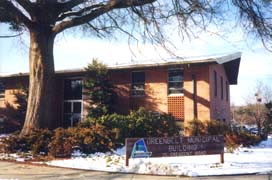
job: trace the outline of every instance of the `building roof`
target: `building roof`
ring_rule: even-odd
[[[212,63],[221,64],[224,66],[227,76],[229,80],[230,84],[237,84],[237,81],[239,70],[241,56],[241,52],[236,52],[236,53],[220,55],[206,56],[193,57],[179,58],[161,61],[147,61],[139,63],[135,63],[115,65],[110,65],[107,67],[111,70],[132,69],[142,68],[155,67],[168,66],[186,64],[203,64]],[[85,72],[84,68],[80,69],[78,69],[60,70],[56,71],[56,74],[61,74],[65,75],[74,74],[81,74]],[[1,76],[0,74],[0,78],[19,77],[23,76],[27,76],[30,74],[28,73],[19,73],[15,74],[3,75]]]

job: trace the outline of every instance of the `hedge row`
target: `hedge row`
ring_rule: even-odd
[[[127,116],[115,114],[103,116],[97,120],[91,119],[80,124],[76,127],[64,129],[65,128],[59,128],[52,131],[45,129],[35,129],[31,134],[20,137],[18,132],[2,140],[0,150],[7,153],[22,152],[26,152],[31,151],[33,155],[43,154],[55,157],[70,157],[74,149],[80,149],[82,152],[87,154],[95,152],[105,152],[124,145],[125,138],[130,137],[150,137],[169,136],[178,135],[179,129],[176,125],[173,117],[166,114],[159,115],[140,108],[138,111],[133,111]]]
[[[143,108],[138,109],[140,110],[135,111],[131,111],[129,115],[112,114],[103,116],[101,118],[97,119],[90,118],[86,121],[80,124],[80,127],[87,127],[92,126],[97,124],[105,126],[107,130],[115,130],[119,132],[118,135],[117,140],[119,144],[123,145],[125,141],[125,138],[136,137],[157,137],[170,136],[179,135],[180,129],[176,124],[176,121],[174,117],[168,114],[160,114],[149,111]]]

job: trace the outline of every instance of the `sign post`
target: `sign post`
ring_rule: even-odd
[[[224,152],[220,154],[220,163],[224,163]]]
[[[220,162],[224,164],[224,138],[222,135],[216,136],[204,136],[182,137],[163,137],[141,138],[126,138],[126,166],[130,165],[129,164],[129,158],[135,158],[158,157],[182,156],[204,155],[220,154]]]

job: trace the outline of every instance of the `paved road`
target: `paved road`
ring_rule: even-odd
[[[44,166],[40,166],[18,163],[14,163],[10,162],[0,161],[0,180],[24,180],[24,179],[28,180],[32,179],[39,180],[45,180],[49,179],[58,180],[71,180],[75,179],[80,180],[123,180],[140,180],[144,179],[149,180],[205,180],[218,180],[216,179],[225,180],[272,180],[272,176],[270,177],[267,175],[257,175],[235,176],[228,176],[206,177],[198,177],[194,178],[173,176],[160,176],[138,175],[130,174],[110,173],[93,171],[75,170],[76,169],[59,168]]]

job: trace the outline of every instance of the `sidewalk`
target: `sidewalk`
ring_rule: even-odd
[[[226,180],[256,180],[254,179],[262,180],[272,180],[272,175],[269,179],[269,175],[257,175],[235,176],[226,176],[204,177],[198,177],[194,178],[173,176],[158,176],[142,175],[126,174],[116,173],[112,173],[93,171],[89,171],[72,169],[55,167],[51,167],[40,165],[33,165],[29,164],[19,163],[0,161],[0,180],[25,180],[23,179],[30,180],[30,179],[41,180],[51,179],[58,180],[70,180],[74,179],[81,180],[124,180],[140,180],[144,179],[151,180],[172,180],[176,179],[187,180],[215,180],[219,179]]]

